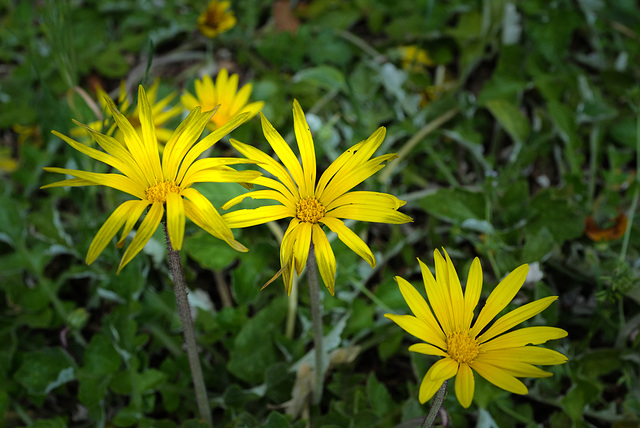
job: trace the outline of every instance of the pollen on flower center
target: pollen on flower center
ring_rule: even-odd
[[[147,199],[151,202],[158,202],[165,203],[168,193],[173,193],[180,194],[180,188],[174,182],[170,181],[164,181],[151,186],[146,189],[146,195]]]
[[[308,199],[303,199],[296,204],[296,217],[301,221],[311,223],[318,223],[319,220],[324,217],[325,213],[325,208],[319,201],[314,198],[306,198]]]
[[[473,360],[478,354],[478,345],[477,341],[469,336],[468,332],[455,332],[447,337],[447,352],[451,358],[461,363],[467,363]]]

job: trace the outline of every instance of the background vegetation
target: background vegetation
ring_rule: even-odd
[[[53,129],[69,135],[73,118],[87,123],[97,119],[83,95],[94,99],[97,84],[115,96],[122,78],[131,89],[159,78],[161,95],[193,89],[193,79],[225,67],[254,85],[252,100],[265,100],[264,114],[292,142],[292,98],[300,100],[314,135],[320,166],[384,124],[388,134],[379,152],[398,152],[400,157],[360,188],[390,192],[409,202],[403,209],[415,222],[403,226],[352,224],[377,254],[375,270],[334,239],[338,268],[335,298],[323,290],[325,332],[333,361],[320,408],[307,405],[311,336],[306,283],[303,276],[292,331],[286,332],[290,303],[279,280],[260,293],[259,287],[279,269],[277,228],[256,227],[236,232],[251,252],[241,255],[189,223],[183,255],[199,343],[216,427],[304,427],[309,417],[314,427],[410,427],[427,411],[417,400],[419,381],[433,360],[406,351],[413,338],[381,315],[409,312],[392,278],[397,274],[419,285],[416,256],[432,266],[433,248],[446,247],[464,280],[471,260],[478,255],[485,271],[484,298],[509,270],[528,262],[533,272],[514,304],[556,294],[561,299],[529,323],[554,325],[569,331],[569,337],[549,345],[569,356],[568,364],[552,368],[554,377],[527,382],[531,394],[517,397],[479,381],[474,404],[465,411],[450,393],[444,404],[453,427],[638,427],[640,414],[639,304],[640,240],[636,211],[640,149],[640,10],[634,0],[433,1],[325,0],[267,2],[248,0],[232,3],[238,24],[210,42],[196,30],[196,19],[207,3],[195,0],[129,1],[105,0],[26,1],[0,0],[0,425],[44,427],[126,426],[155,427],[197,426],[196,411],[161,231],[118,277],[115,273],[122,252],[111,245],[91,267],[83,261],[94,234],[125,195],[105,188],[38,189],[57,178],[42,172],[42,166],[61,166],[96,171],[100,167],[49,133]],[[268,150],[256,118],[232,133],[232,137]],[[243,190],[239,185],[200,186],[217,208]],[[407,60],[405,45],[426,49],[429,61]],[[216,155],[236,155],[228,144],[219,143]]]

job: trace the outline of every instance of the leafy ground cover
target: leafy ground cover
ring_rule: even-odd
[[[389,3],[383,0],[239,1],[229,4],[237,20],[231,28],[208,39],[198,29],[198,19],[207,3],[193,0],[137,1],[0,1],[0,6],[0,136],[0,413],[3,426],[65,427],[104,426],[177,427],[200,426],[161,227],[138,256],[116,275],[123,251],[111,243],[90,267],[84,261],[92,239],[114,208],[128,198],[120,192],[99,186],[39,189],[57,178],[41,169],[49,165],[98,172],[111,171],[69,147],[50,130],[80,138],[73,119],[109,130],[111,124],[98,95],[100,87],[122,106],[121,80],[134,112],[137,86],[157,87],[157,101],[170,97],[163,111],[178,108],[161,126],[172,131],[186,115],[179,96],[195,92],[195,80],[224,68],[252,86],[251,101],[265,101],[261,111],[291,144],[294,140],[292,102],[295,97],[304,109],[315,143],[318,165],[328,165],[344,151],[385,125],[387,134],[378,153],[398,153],[398,157],[357,189],[390,193],[407,202],[400,210],[414,219],[410,224],[347,223],[370,247],[378,260],[374,269],[328,232],[338,262],[334,297],[322,289],[325,347],[330,358],[321,404],[312,404],[313,336],[305,273],[288,298],[281,279],[260,290],[280,267],[277,254],[286,222],[235,230],[235,237],[251,250],[241,254],[187,220],[182,257],[214,427],[419,427],[429,408],[417,400],[421,379],[437,358],[408,352],[414,339],[383,315],[410,313],[393,277],[400,276],[417,286],[422,282],[416,256],[434,268],[433,249],[445,247],[464,282],[474,256],[480,259],[484,273],[483,301],[504,276],[526,262],[531,266],[526,283],[507,310],[547,296],[560,296],[557,302],[525,324],[556,326],[568,331],[568,337],[545,344],[569,357],[566,364],[550,367],[553,377],[525,380],[529,394],[513,395],[476,376],[476,391],[470,408],[461,407],[451,385],[443,406],[450,427],[638,427],[640,415],[640,287],[640,236],[636,211],[639,194],[640,136],[640,10],[634,1],[418,1]],[[235,183],[207,183],[196,186],[217,208],[247,190]],[[233,131],[231,137],[270,153],[257,117]],[[215,156],[239,156],[226,138],[214,148]],[[257,202],[246,199],[242,207],[258,207]]]

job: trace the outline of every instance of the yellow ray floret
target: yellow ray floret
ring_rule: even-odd
[[[316,181],[316,158],[313,140],[303,111],[298,102],[294,100],[293,110],[294,130],[301,161],[282,137],[261,113],[261,118],[264,135],[280,161],[251,146],[231,139],[231,144],[247,158],[256,162],[275,178],[260,177],[253,182],[268,189],[251,192],[232,199],[221,208],[227,209],[239,203],[247,196],[257,200],[270,199],[280,203],[252,209],[242,209],[222,215],[231,228],[242,228],[286,218],[291,219],[281,244],[280,253],[281,271],[287,291],[290,294],[294,271],[300,274],[305,265],[312,243],[314,248],[319,270],[324,283],[333,296],[335,285],[336,263],[334,254],[327,238],[324,226],[336,233],[339,239],[375,268],[375,258],[366,243],[356,234],[346,227],[342,219],[399,224],[412,221],[411,217],[396,211],[406,203],[389,194],[375,192],[350,190],[384,167],[386,163],[397,156],[392,154],[371,158],[384,139],[385,128],[381,127],[366,140],[353,146],[336,159]]]
[[[559,328],[542,326],[530,327],[508,332],[513,327],[537,315],[549,306],[558,296],[550,296],[524,305],[509,312],[501,317],[482,333],[486,326],[504,309],[520,290],[528,271],[528,264],[518,267],[499,283],[488,298],[473,326],[472,322],[475,308],[479,301],[482,285],[482,270],[477,257],[472,263],[464,293],[453,264],[445,250],[444,258],[437,249],[434,253],[436,275],[434,279],[428,267],[418,259],[422,272],[428,303],[410,283],[399,277],[395,278],[401,292],[413,315],[384,314],[406,331],[424,342],[412,345],[409,351],[443,357],[430,368],[422,380],[419,392],[419,400],[423,403],[430,399],[446,380],[455,376],[455,392],[459,402],[465,408],[471,405],[475,389],[474,371],[498,387],[517,394],[526,394],[528,390],[518,377],[546,377],[552,375],[533,365],[552,365],[565,363],[568,359],[558,352],[549,349],[533,346],[566,336],[567,332]]]
[[[232,182],[249,183],[262,175],[256,171],[236,171],[227,165],[254,162],[246,159],[228,158],[208,158],[196,160],[201,154],[250,117],[250,113],[246,113],[236,116],[196,144],[196,142],[214,111],[201,112],[200,107],[196,107],[169,137],[162,158],[159,153],[152,109],[144,89],[140,85],[138,94],[139,128],[135,128],[127,118],[121,114],[109,98],[105,101],[122,136],[121,142],[115,139],[76,122],[92,136],[104,151],[97,150],[54,131],[54,135],[58,136],[75,149],[116,169],[119,173],[99,173],[50,167],[43,168],[48,171],[76,177],[47,185],[41,188],[100,185],[114,188],[129,194],[137,199],[124,202],[107,219],[94,238],[87,253],[86,262],[91,265],[118,232],[123,231],[117,245],[120,249],[143,213],[148,210],[123,256],[118,268],[118,272],[145,246],[166,214],[167,231],[173,248],[178,251],[182,245],[186,218],[239,251],[246,251],[245,247],[234,239],[231,229],[210,202],[197,190],[190,186],[199,182]]]

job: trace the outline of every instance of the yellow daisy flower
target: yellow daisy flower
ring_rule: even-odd
[[[168,121],[176,117],[182,113],[182,109],[179,105],[167,109],[167,107],[177,94],[173,92],[158,101],[158,90],[160,81],[156,79],[147,92],[147,98],[151,107],[151,112],[153,116],[153,123],[158,141],[165,143],[170,139],[173,131],[164,127]],[[124,113],[125,117],[139,134],[141,129],[140,110],[140,104],[137,104],[134,108],[125,86],[125,81],[121,81],[118,96],[118,102],[119,110]],[[103,110],[108,110],[108,104],[106,100],[109,99],[108,95],[101,86],[96,89],[99,102]],[[119,132],[115,123],[106,130],[106,135],[112,135],[121,142],[124,142],[123,132]],[[99,120],[87,124],[87,126],[98,132],[103,132],[104,121]],[[78,127],[71,130],[71,135],[75,137],[80,137],[88,134],[83,127]]]
[[[124,137],[124,143],[94,130],[78,122],[76,124],[84,127],[105,151],[100,151],[78,142],[58,132],[52,132],[75,149],[122,172],[120,173],[98,173],[46,166],[45,171],[70,175],[76,177],[41,187],[81,186],[102,185],[120,190],[137,198],[123,203],[115,210],[100,229],[91,244],[86,257],[87,264],[91,264],[124,225],[123,233],[117,245],[121,249],[125,239],[147,207],[150,207],[125,253],[118,268],[118,272],[145,246],[162,220],[166,206],[168,232],[173,248],[179,250],[183,243],[185,216],[214,236],[224,240],[233,248],[239,251],[248,251],[245,247],[235,240],[230,229],[210,202],[197,190],[191,187],[196,182],[250,182],[261,174],[255,171],[236,171],[227,165],[252,162],[246,159],[230,158],[205,158],[196,160],[202,153],[247,119],[247,114],[239,116],[195,144],[214,111],[201,112],[200,108],[195,108],[173,133],[166,145],[162,158],[159,154],[151,105],[141,85],[138,94],[141,133],[136,132],[134,126],[117,109],[111,100],[107,98],[108,107]]]
[[[209,38],[213,38],[222,33],[232,28],[236,23],[236,19],[233,11],[229,10],[230,5],[230,1],[221,1],[214,0],[209,3],[206,10],[198,17],[197,24],[199,31],[205,36]]]
[[[249,83],[243,86],[238,91],[238,74],[229,75],[227,69],[221,69],[217,77],[215,86],[210,76],[205,75],[202,80],[195,79],[195,96],[188,92],[185,92],[181,99],[182,104],[187,110],[191,110],[199,105],[203,110],[209,110],[214,108],[219,105],[220,106],[217,112],[212,118],[208,128],[212,130],[223,125],[238,114],[246,113],[250,113],[249,119],[254,116],[264,107],[264,102],[260,101],[247,104],[250,95],[252,90],[252,85]]]
[[[221,208],[228,209],[248,197],[255,199],[271,199],[281,203],[252,209],[244,209],[224,214],[223,218],[231,228],[242,228],[285,218],[292,217],[281,244],[280,258],[286,289],[290,294],[294,268],[299,275],[306,263],[311,244],[314,245],[319,271],[325,284],[333,296],[335,287],[336,260],[322,225],[337,233],[339,239],[375,268],[375,259],[370,249],[356,234],[346,227],[341,219],[400,224],[412,221],[410,217],[396,210],[406,203],[389,194],[366,191],[349,191],[382,168],[389,161],[395,158],[397,154],[388,154],[369,159],[384,140],[385,128],[381,127],[366,140],[353,146],[335,160],[316,182],[316,160],[313,140],[303,111],[298,102],[294,100],[293,110],[294,130],[302,160],[301,164],[287,143],[266,118],[261,114],[263,132],[271,147],[282,162],[281,164],[265,153],[251,146],[232,140],[231,144],[242,154],[257,163],[276,178],[260,177],[252,182],[270,189],[250,192],[232,199]]]
[[[446,259],[436,250],[434,254],[437,281],[427,266],[418,259],[422,273],[429,305],[412,285],[401,277],[394,277],[404,298],[415,316],[384,314],[409,333],[426,342],[412,345],[408,350],[424,354],[445,357],[436,362],[428,371],[422,381],[419,392],[419,400],[422,404],[429,400],[447,379],[455,376],[455,393],[461,405],[466,408],[470,406],[473,398],[475,385],[473,371],[502,389],[518,394],[526,394],[529,390],[517,377],[547,377],[553,375],[532,365],[552,365],[565,363],[568,359],[559,352],[544,348],[531,346],[567,336],[567,332],[559,328],[543,326],[528,327],[506,333],[510,329],[540,313],[556,300],[557,296],[545,297],[513,310],[501,317],[485,330],[490,321],[507,306],[519,291],[528,273],[528,264],[518,267],[499,283],[490,295],[472,327],[474,312],[481,294],[483,276],[480,261],[476,257],[471,266],[464,294],[459,279],[449,255],[444,251]]]
[[[404,69],[410,71],[418,72],[424,69],[424,67],[430,67],[434,65],[433,61],[426,50],[420,48],[416,45],[409,45],[405,46],[400,46],[398,49],[401,55],[402,67]]]

